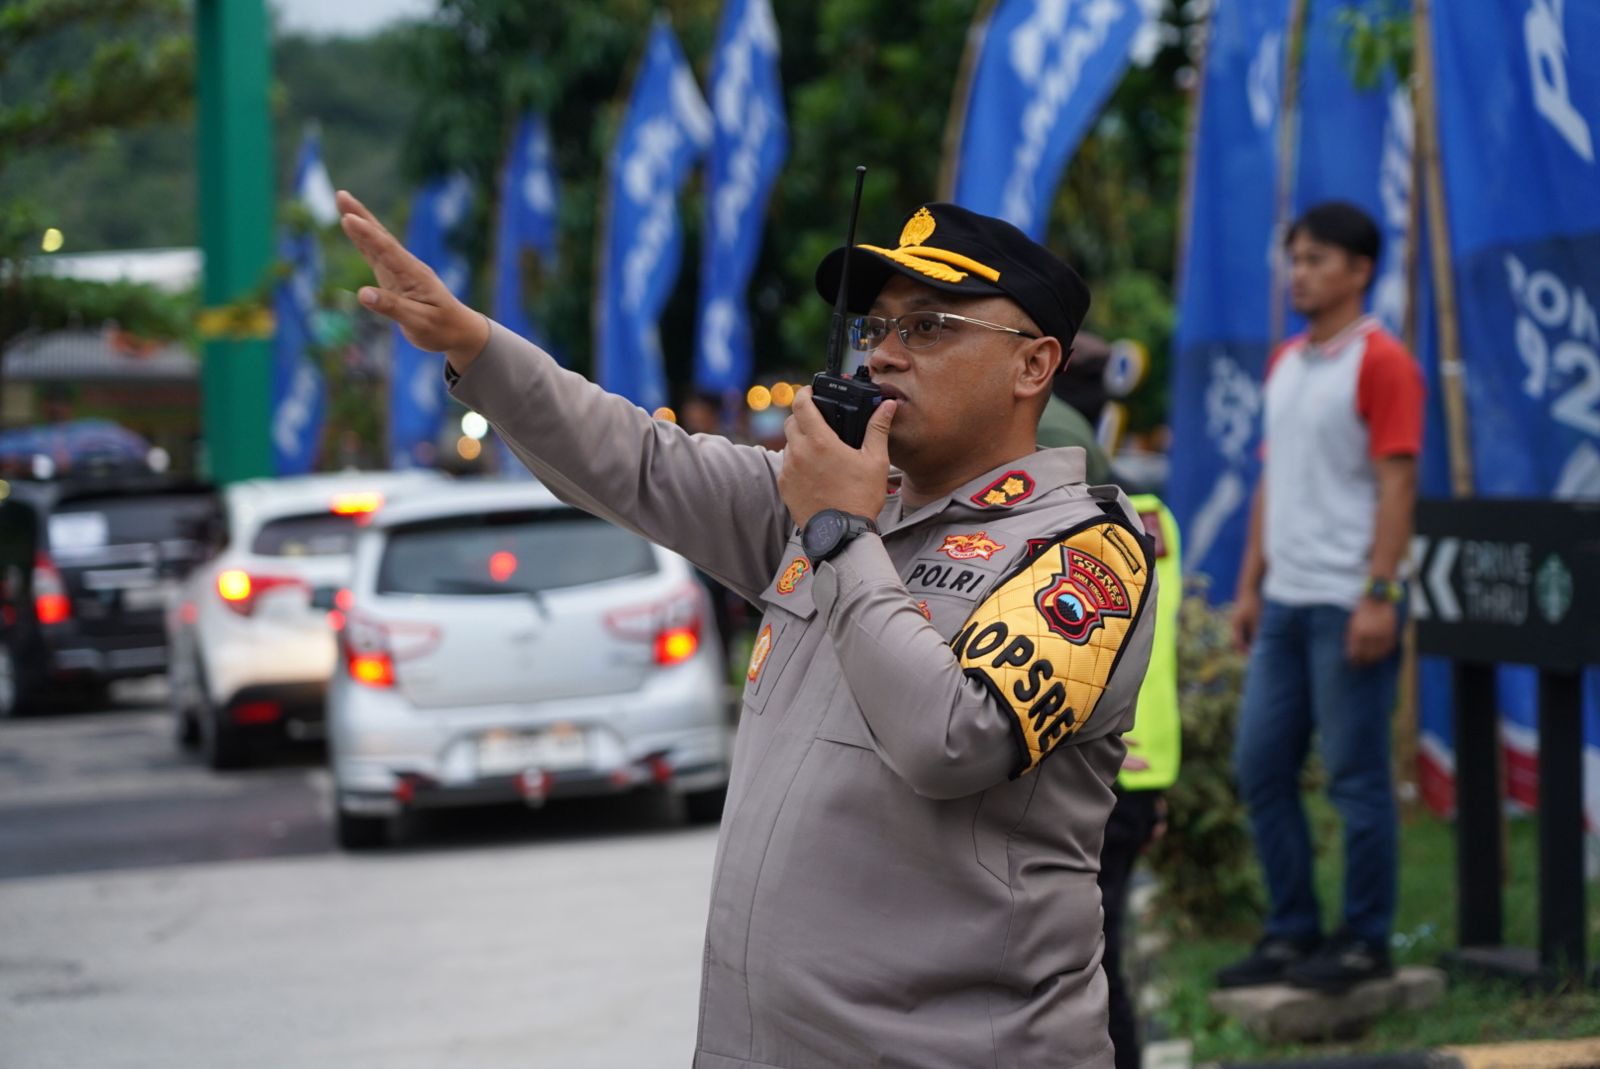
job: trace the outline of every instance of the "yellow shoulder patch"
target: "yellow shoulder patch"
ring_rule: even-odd
[[[1054,748],[1088,722],[1120,658],[1125,642],[1140,616],[1153,572],[1144,548],[1128,526],[1109,519],[1097,519],[1053,538],[1032,541],[1022,563],[974,611],[950,644],[967,675],[982,681],[1010,715],[1019,753],[1016,776],[1032,771]]]

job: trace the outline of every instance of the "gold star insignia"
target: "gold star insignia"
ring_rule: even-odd
[[[995,489],[986,494],[984,499],[987,504],[994,505],[1004,504],[1008,496],[1006,492],[1000,489]]]
[[[1002,488],[1007,498],[1022,494],[1026,488],[1025,483],[1019,478],[1013,477],[1007,479],[1004,483]]]

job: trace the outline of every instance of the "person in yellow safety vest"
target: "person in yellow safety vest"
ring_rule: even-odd
[[[1182,578],[1179,529],[1172,514],[1154,494],[1131,495],[1130,502],[1155,542],[1158,595],[1151,658],[1137,701],[1134,727],[1122,736],[1129,749],[1116,785],[1117,800],[1105,828],[1098,879],[1103,906],[1105,945],[1103,964],[1108,983],[1109,1029],[1114,1048],[1116,1069],[1138,1069],[1142,1060],[1134,1001],[1120,965],[1130,877],[1138,857],[1164,826],[1165,804],[1161,792],[1177,780],[1180,758],[1180,727],[1177,682],[1178,610],[1181,602]],[[1073,397],[1073,387],[1085,385],[1082,373],[1072,383],[1063,372],[1058,378],[1035,439],[1042,449],[1074,446],[1084,449],[1090,469],[1110,473],[1109,461],[1094,434],[1093,425],[1104,397]],[[1070,368],[1086,355],[1075,351]]]
[[[1179,530],[1172,514],[1154,494],[1132,495],[1129,499],[1155,542],[1157,584],[1163,595],[1157,599],[1154,638],[1150,661],[1137,701],[1134,727],[1122,736],[1129,750],[1117,783],[1117,801],[1108,822],[1102,849],[1099,883],[1101,889],[1106,943],[1103,962],[1109,986],[1109,1024],[1117,1069],[1136,1069],[1142,1062],[1135,1000],[1122,969],[1121,954],[1131,872],[1141,852],[1157,837],[1165,822],[1165,801],[1160,793],[1174,783],[1179,772],[1181,739],[1177,675],[1178,619],[1182,582]]]

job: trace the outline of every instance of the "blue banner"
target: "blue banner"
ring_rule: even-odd
[[[596,382],[648,410],[669,404],[658,327],[659,316],[675,284],[681,257],[682,237],[676,202],[678,191],[711,141],[713,120],[675,36],[663,20],[656,21],[610,163],[606,229],[598,285]]]
[[[1171,408],[1174,418],[1168,498],[1185,536],[1186,569],[1210,576],[1213,600],[1231,600],[1243,551],[1249,502],[1258,477],[1263,377],[1271,333],[1272,260],[1278,253],[1272,206],[1277,200],[1279,119],[1289,0],[1218,0],[1211,19],[1191,175],[1185,255],[1182,262]]]
[[[501,325],[548,350],[548,342],[529,317],[524,304],[523,262],[526,251],[536,254],[541,269],[552,270],[557,264],[557,216],[558,188],[547,125],[541,116],[529,113],[519,121],[501,176],[501,194],[496,247],[496,276],[491,315]]]
[[[1363,208],[1377,223],[1384,239],[1368,306],[1392,335],[1402,336],[1407,306],[1406,260],[1410,224],[1414,122],[1410,87],[1398,84],[1393,69],[1386,69],[1375,86],[1356,86],[1352,68],[1349,15],[1363,15],[1375,19],[1405,11],[1391,0],[1311,0],[1307,11],[1298,96],[1298,137],[1293,213],[1297,217],[1313,204],[1331,200],[1347,201]],[[1305,324],[1290,312],[1289,333],[1297,333]]]
[[[1069,159],[1128,64],[1131,45],[1145,18],[1139,0],[1002,0],[984,28],[963,120],[952,200],[973,210],[1005,218],[1037,240],[1043,238],[1056,188]]]
[[[1472,5],[1436,5],[1433,15],[1442,149],[1476,491],[1485,495],[1600,499],[1600,195],[1600,67],[1587,60],[1600,46],[1600,6],[1568,0],[1484,0]],[[1502,673],[1500,696],[1512,750],[1530,747],[1537,719],[1533,675],[1524,669]],[[1600,723],[1595,671],[1586,680],[1588,725]],[[1590,821],[1600,817],[1600,782],[1589,780]],[[1585,759],[1593,766],[1600,762],[1592,730]]]
[[[397,326],[393,328],[393,355],[390,377],[390,467],[397,469],[432,467],[436,464],[437,439],[447,399],[439,355],[422,351],[410,343]],[[473,190],[469,179],[460,174],[431,181],[415,197],[405,240],[406,248],[431,267],[456,297],[466,299],[471,270],[465,257],[452,247],[451,236],[471,208]]]
[[[709,89],[715,124],[707,166],[706,217],[702,259],[695,372],[696,388],[708,392],[743,391],[750,381],[753,360],[746,291],[760,248],[769,194],[787,155],[787,130],[780,82],[778,33],[769,0],[729,0],[724,7]]]
[[[276,475],[304,474],[314,470],[319,455],[327,404],[325,380],[311,350],[324,268],[318,234],[312,229],[281,232],[279,253],[290,271],[274,290],[273,400],[271,438]],[[306,131],[298,156],[294,182],[295,197],[306,208],[316,225],[329,225],[329,212],[332,207],[332,184],[320,152],[320,139],[314,129]],[[337,220],[337,210],[332,208],[332,220]]]

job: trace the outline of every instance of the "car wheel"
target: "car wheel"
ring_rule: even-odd
[[[212,770],[222,771],[242,768],[249,764],[250,752],[248,741],[237,728],[223,721],[227,709],[215,707],[202,687],[196,718],[198,725],[201,755]]]
[[[19,665],[10,646],[0,642],[0,719],[6,719],[17,716],[24,709],[23,694],[23,682]]]
[[[390,818],[381,816],[369,816],[352,814],[340,809],[336,811],[336,834],[338,845],[346,851],[361,851],[378,849],[391,844]]]
[[[715,824],[720,822],[726,797],[726,787],[719,787],[710,790],[686,793],[685,798],[685,811],[688,822],[692,824]]]

